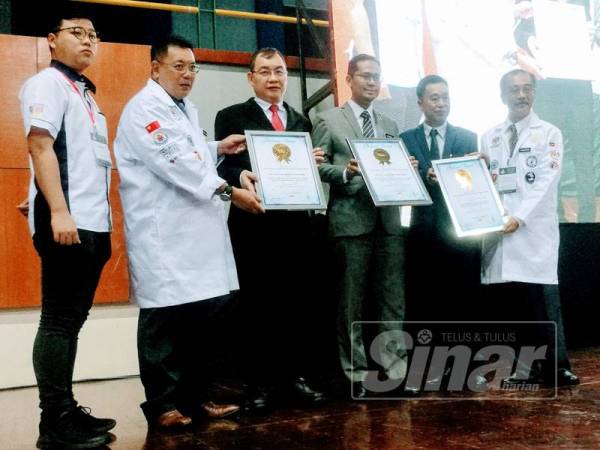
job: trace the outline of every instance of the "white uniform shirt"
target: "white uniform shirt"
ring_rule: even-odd
[[[146,86],[132,98],[126,106],[120,120],[114,147],[120,178],[120,193],[123,206],[132,293],[141,308],[173,306],[217,297],[239,288],[223,202],[215,192],[224,182],[216,173],[216,147],[207,145],[204,132],[198,125],[197,110],[191,102],[184,100],[186,114],[182,112],[163,88],[150,79]]]
[[[52,61],[52,67],[43,70],[26,81],[19,95],[26,137],[33,126],[47,130],[54,139],[54,150],[58,159],[61,182],[66,201],[71,215],[79,229],[97,232],[108,232],[112,229],[109,196],[111,168],[110,157],[108,152],[106,120],[91,95],[95,88],[91,81],[64,65],[56,61]],[[46,199],[38,191],[32,175],[29,192],[29,224],[32,235],[37,225],[49,226],[50,216]]]
[[[483,284],[489,284],[514,281],[544,284],[558,284],[557,272],[559,241],[559,224],[557,210],[557,194],[561,171],[563,152],[563,142],[560,130],[551,124],[540,119],[535,113],[531,112],[529,116],[516,124],[520,134],[512,158],[510,158],[509,137],[508,128],[511,122],[505,121],[482,135],[481,152],[489,158],[492,177],[497,177],[500,167],[516,166],[517,192],[499,195],[508,215],[516,218],[520,223],[519,229],[509,235],[489,234],[484,236],[482,255],[481,279]]]

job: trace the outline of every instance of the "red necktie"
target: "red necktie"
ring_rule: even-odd
[[[272,114],[271,122],[273,127],[276,131],[283,131],[286,129],[285,128],[281,119],[278,113],[278,107],[276,104],[272,104],[269,108]]]

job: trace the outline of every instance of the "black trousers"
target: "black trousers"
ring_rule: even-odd
[[[554,361],[556,357],[557,369],[570,369],[570,363],[568,357],[561,310],[560,296],[558,285],[551,285],[516,282],[507,283],[493,284],[486,287],[486,300],[497,308],[498,314],[495,320],[516,321],[525,321],[554,322],[557,326],[533,326],[528,328],[529,332],[522,336],[519,343],[523,343],[539,345],[548,345],[547,361],[537,369],[544,375],[552,376],[550,372],[554,367]]]
[[[226,304],[228,295],[211,299],[179,305],[159,308],[146,308],[140,309],[137,334],[138,354],[141,380],[145,390],[146,400],[141,407],[147,419],[150,423],[163,413],[175,409],[185,414],[193,415],[199,412],[200,405],[207,400],[207,388],[211,380],[208,369],[213,355],[221,350],[222,338],[216,333],[217,329],[222,336],[231,332],[223,328],[222,311]]]
[[[33,364],[39,390],[42,418],[55,415],[76,404],[72,391],[72,378],[77,349],[78,334],[90,310],[102,270],[111,255],[110,234],[78,230],[81,244],[68,246],[55,243],[50,232],[36,232],[33,239],[34,245],[41,259],[42,302],[41,317],[33,349]]]

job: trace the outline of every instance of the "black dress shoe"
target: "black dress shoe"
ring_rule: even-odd
[[[569,370],[567,369],[558,369],[557,374],[556,380],[557,382],[557,386],[571,386],[580,384],[579,377]]]
[[[323,393],[311,387],[304,378],[300,377],[291,382],[284,390],[283,394],[286,398],[295,402],[307,405],[315,404],[323,402],[326,399]]]
[[[540,385],[544,385],[545,381],[543,377],[533,375],[528,378],[524,378],[521,374],[514,373],[502,381],[502,386],[510,388],[511,387],[515,387],[535,384]]]
[[[480,393],[487,391],[489,388],[488,383],[486,378],[481,375],[476,375],[474,381],[474,385],[472,390],[471,387],[467,385],[466,388],[469,391]]]
[[[245,388],[244,393],[244,397],[241,403],[241,411],[245,413],[254,414],[258,414],[266,411],[269,405],[269,396],[267,392],[264,388],[256,386],[250,386]]]
[[[369,397],[369,391],[364,387],[362,382],[354,382],[350,384],[350,399],[353,400],[363,400]]]

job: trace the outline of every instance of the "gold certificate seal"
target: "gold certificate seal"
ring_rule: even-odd
[[[291,156],[292,152],[291,150],[287,145],[283,144],[275,144],[272,150],[275,157],[276,157],[279,162],[284,162],[289,163],[290,161]]]
[[[468,191],[472,190],[473,183],[473,179],[471,174],[468,170],[464,169],[460,169],[455,172],[455,177],[457,181],[463,190]]]
[[[381,165],[390,164],[391,164],[390,159],[390,155],[386,150],[381,148],[376,148],[373,152],[374,157],[379,161]]]

